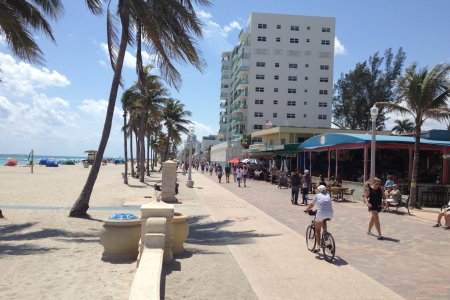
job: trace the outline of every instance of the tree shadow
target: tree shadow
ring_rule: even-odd
[[[25,255],[31,255],[50,252],[53,251],[59,250],[60,248],[51,247],[53,248],[44,247],[41,247],[30,244],[10,245],[12,244],[3,243],[1,244],[0,245],[0,257],[4,255],[20,256]]]
[[[37,231],[21,233],[21,231],[31,227],[37,223],[28,223],[8,225],[0,228],[0,241],[26,241],[42,239],[49,238],[58,238],[58,240],[69,242],[98,242],[99,238],[97,233],[93,234],[82,232],[74,232],[65,230],[50,228],[44,228]],[[85,238],[96,238],[95,240],[87,239]]]
[[[251,243],[253,238],[260,238],[274,236],[274,234],[258,234],[255,230],[239,231],[229,231],[222,229],[235,221],[230,220],[226,220],[214,222],[199,222],[209,216],[199,215],[201,216],[190,216],[188,221],[190,228],[189,236],[186,242],[191,244],[206,245],[227,245]]]

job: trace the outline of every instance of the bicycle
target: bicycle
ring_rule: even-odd
[[[335,256],[336,247],[334,239],[332,235],[328,232],[326,222],[324,222],[323,227],[321,232],[320,247],[322,250],[324,258],[327,262],[331,262]],[[306,239],[307,247],[309,251],[313,251],[316,245],[315,230],[315,222],[317,211],[309,211],[307,212],[311,217],[311,224],[307,227],[306,232]],[[323,221],[330,221],[328,218]]]

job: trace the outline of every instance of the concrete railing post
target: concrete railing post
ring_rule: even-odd
[[[176,162],[170,160],[163,162],[162,173],[161,199],[161,200],[168,203],[174,203],[179,202],[175,196],[175,188],[176,184],[177,174],[176,170],[177,166]]]

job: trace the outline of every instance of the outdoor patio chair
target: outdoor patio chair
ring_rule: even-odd
[[[332,199],[332,200],[337,201],[339,200],[339,197],[341,193],[341,189],[338,187],[331,187],[330,191],[330,195]]]
[[[344,197],[345,195],[346,200],[354,202],[353,193],[354,195],[355,189],[348,189],[348,190],[344,192]]]

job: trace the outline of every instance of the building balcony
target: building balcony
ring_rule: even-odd
[[[249,66],[243,66],[239,67],[236,71],[236,76],[239,77],[247,77],[248,75],[249,70]]]
[[[220,104],[220,108],[226,109],[228,106],[227,102],[221,102]]]
[[[234,97],[234,101],[243,101],[247,99],[248,94],[248,90],[246,89],[242,90],[240,90],[240,92],[235,93]]]
[[[237,85],[237,87],[236,88],[240,90],[248,88],[249,83],[248,81],[248,77],[244,77],[244,78],[239,79]]]
[[[244,31],[244,29],[242,29],[239,35],[239,37],[240,41],[244,41],[248,40],[249,36],[250,36],[250,32]]]

